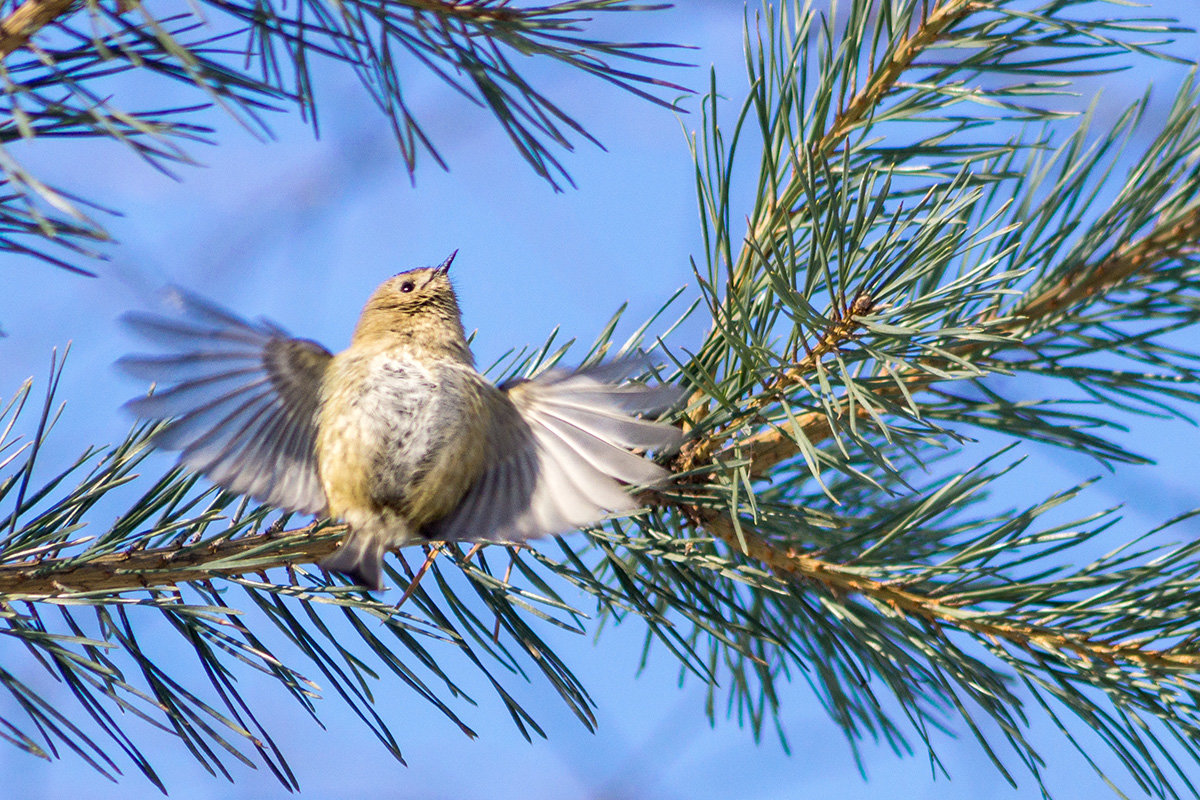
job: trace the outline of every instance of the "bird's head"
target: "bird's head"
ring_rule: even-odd
[[[457,251],[438,266],[418,268],[399,273],[385,281],[375,290],[365,305],[354,333],[353,344],[366,344],[378,341],[404,343],[432,350],[466,351],[469,356],[457,301],[448,273]]]

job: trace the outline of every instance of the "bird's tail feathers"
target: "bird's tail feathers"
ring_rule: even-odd
[[[318,564],[323,570],[343,575],[356,584],[372,591],[380,591],[384,589],[382,570],[382,561],[386,548],[383,541],[377,536],[351,533],[342,543],[337,550]]]

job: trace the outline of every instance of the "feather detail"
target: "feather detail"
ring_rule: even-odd
[[[631,453],[630,447],[666,452],[679,446],[683,434],[673,426],[636,417],[633,413],[654,411],[677,402],[683,394],[676,387],[607,383],[626,376],[641,363],[630,359],[575,371],[551,370],[531,379],[503,383],[491,427],[484,471],[451,514],[426,526],[423,532],[431,539],[517,542],[597,523],[609,514],[633,511],[638,504],[626,487],[649,487],[667,480],[671,473],[647,458]]]
[[[179,452],[179,462],[208,476],[215,484],[291,511],[317,514],[326,504],[318,476],[315,446],[320,384],[332,355],[317,343],[289,337],[282,328],[264,320],[251,323],[195,295],[176,289],[170,294],[181,315],[177,318],[133,312],[123,319],[137,333],[172,350],[167,354],[126,356],[117,365],[131,375],[157,382],[156,391],[125,404],[135,416],[155,421],[171,420],[153,436],[154,445]]]

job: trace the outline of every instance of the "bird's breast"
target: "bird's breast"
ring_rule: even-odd
[[[415,527],[449,513],[478,474],[483,456],[485,421],[477,374],[455,363],[417,359],[400,351],[359,354],[349,351],[335,358],[325,384],[318,436],[318,466],[332,515],[349,519],[367,513],[399,513]]]

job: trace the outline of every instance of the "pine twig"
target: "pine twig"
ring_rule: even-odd
[[[687,505],[684,510],[693,520],[739,550],[743,541],[745,555],[760,562],[782,577],[812,581],[837,594],[857,594],[934,624],[972,633],[997,641],[1003,641],[1027,651],[1038,650],[1054,654],[1068,652],[1087,662],[1127,663],[1155,671],[1195,671],[1200,665],[1200,653],[1193,649],[1148,649],[1135,644],[1116,644],[1092,641],[1086,633],[1053,628],[1022,621],[1000,621],[988,614],[973,612],[968,608],[902,587],[895,582],[883,582],[864,577],[842,565],[820,559],[812,555],[778,548],[747,530],[737,531],[724,513],[708,508]]]
[[[24,46],[35,33],[69,11],[77,0],[26,0],[0,22],[0,60],[16,50]]]
[[[1180,219],[1162,224],[1140,239],[1121,246],[1109,257],[1093,266],[1073,270],[1044,291],[1022,303],[1013,313],[1015,320],[1007,332],[1027,337],[1046,326],[1063,311],[1117,287],[1136,274],[1147,272],[1168,261],[1198,251],[1200,247],[1200,206],[1196,206]],[[792,436],[779,428],[769,428],[749,437],[739,443],[741,455],[751,460],[751,475],[760,476],[799,452]],[[808,441],[815,444],[825,440],[834,433],[829,415],[815,411],[797,415],[796,423]],[[936,381],[932,373],[910,371],[898,374],[898,379],[911,394]],[[971,341],[957,345],[953,353],[959,356],[975,355],[985,348],[995,346],[995,342]],[[899,386],[883,384],[879,388],[880,393],[901,395]],[[859,404],[855,412],[864,419],[870,412]],[[690,445],[690,449],[701,450],[707,446],[702,440]],[[833,416],[846,412],[843,403]]]
[[[824,137],[814,144],[813,151],[823,156],[827,155],[859,125],[881,101],[918,56],[935,44],[957,23],[974,12],[987,8],[987,3],[976,0],[950,0],[932,8],[915,31],[897,43],[888,61],[872,72],[866,84],[836,116],[831,127]]]
[[[77,558],[42,558],[34,561],[0,565],[0,597],[40,597],[97,592],[114,593],[170,586],[272,568],[318,561],[336,550],[339,540],[331,535],[344,531],[343,525],[324,528],[320,537],[314,536],[316,522],[302,528],[275,533],[267,532],[205,543],[195,546],[170,546],[140,550],[128,550],[81,561]],[[237,560],[269,548],[271,563],[267,565],[256,564],[251,567],[239,565]],[[234,561],[229,567],[205,566],[222,561]]]
[[[1018,315],[1032,323],[1060,313],[1097,294],[1120,285],[1125,280],[1162,262],[1185,255],[1200,253],[1200,206],[1192,208],[1178,219],[1163,222],[1146,236],[1138,240],[1120,245],[1111,256],[1091,270],[1085,265],[1068,272],[1052,285],[1021,306]]]
[[[891,50],[889,58],[877,66],[868,77],[865,84],[835,116],[828,130],[821,136],[807,145],[807,149],[819,160],[828,158],[835,148],[847,138],[857,126],[863,123],[894,86],[904,72],[911,67],[916,58],[941,39],[959,22],[971,14],[988,7],[986,3],[979,0],[949,0],[933,7],[911,35],[901,38]],[[763,214],[758,225],[746,236],[750,242],[766,242],[781,232],[786,232],[787,227],[777,222],[775,213]],[[736,289],[752,276],[749,269],[750,259],[742,258],[740,268],[734,275],[731,284]],[[789,189],[781,186],[776,195],[786,195]]]

